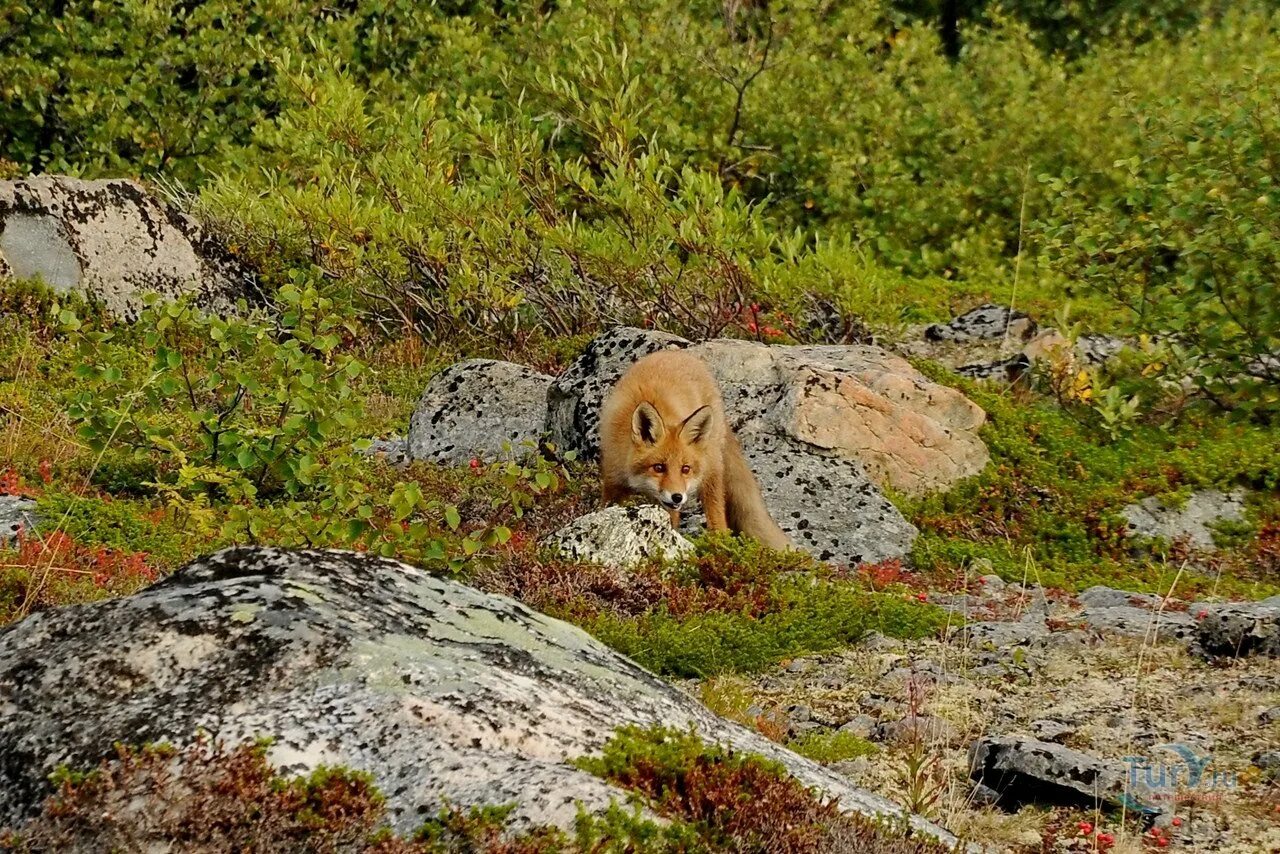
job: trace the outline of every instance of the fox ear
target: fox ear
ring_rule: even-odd
[[[632,416],[632,428],[634,440],[646,444],[657,444],[665,434],[665,427],[657,410],[649,402],[642,402],[635,409]]]
[[[681,433],[689,443],[696,443],[708,433],[711,427],[714,413],[710,406],[704,405],[687,417],[681,427]]]

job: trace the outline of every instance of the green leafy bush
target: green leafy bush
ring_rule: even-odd
[[[1262,415],[1274,414],[1280,406],[1280,190],[1275,185],[1274,159],[1280,152],[1280,108],[1266,93],[1280,85],[1273,67],[1260,62],[1249,77],[1214,89],[1220,110],[1210,113],[1187,111],[1174,98],[1160,111],[1125,110],[1126,119],[1142,129],[1146,140],[1143,152],[1116,162],[1104,175],[1107,192],[1100,196],[1068,178],[1048,180],[1059,197],[1049,247],[1061,268],[1087,287],[1100,291],[1131,312],[1133,323],[1141,330],[1170,338],[1196,355],[1190,378],[1218,402]]]
[[[295,493],[313,485],[322,468],[318,453],[356,425],[360,407],[347,385],[363,367],[352,355],[338,351],[344,334],[352,333],[352,323],[332,313],[332,302],[312,289],[286,286],[277,293],[279,314],[218,317],[196,308],[188,302],[150,303],[134,329],[81,330],[77,342],[82,360],[79,389],[70,393],[68,410],[79,435],[99,454],[112,446],[161,459],[168,484],[178,489],[216,487],[235,497],[252,497],[260,491]],[[78,328],[80,322],[68,312],[67,325]]]

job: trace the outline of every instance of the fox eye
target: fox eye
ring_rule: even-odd
[[[660,474],[665,473],[666,469],[666,465],[662,463],[657,463],[652,466],[653,471]]]
[[[684,465],[681,469],[681,473],[686,475],[690,473],[691,469],[690,465]]]

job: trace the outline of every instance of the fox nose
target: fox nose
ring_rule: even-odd
[[[672,504],[679,505],[683,503],[684,499],[684,495],[679,493],[673,493],[670,499]]]

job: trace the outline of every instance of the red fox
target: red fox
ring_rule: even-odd
[[[727,424],[720,389],[704,362],[692,354],[677,350],[665,350],[648,355],[633,365],[614,387],[602,406],[600,447],[604,506],[616,503],[630,493],[654,499],[668,509],[673,526],[678,526],[681,508],[695,495],[701,498],[708,530],[729,530],[752,537],[775,550],[790,547],[788,538],[767,512],[757,481],[743,457],[741,446]]]

